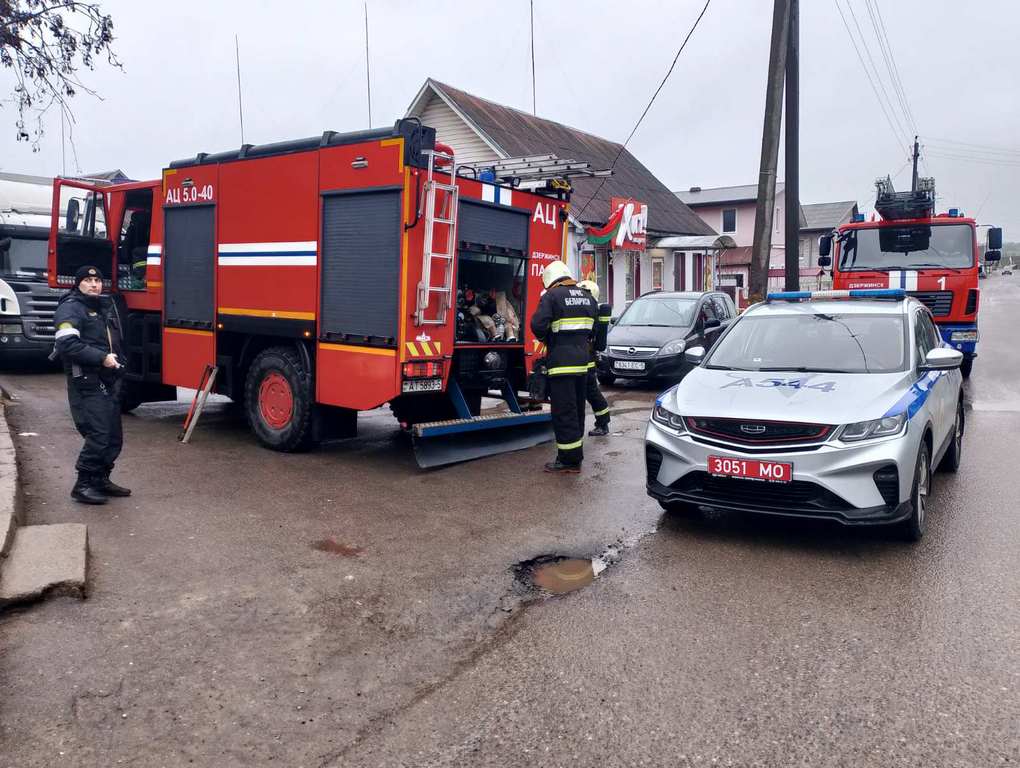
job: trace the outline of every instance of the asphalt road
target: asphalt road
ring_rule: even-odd
[[[191,446],[175,443],[183,406],[146,406],[125,420],[127,448],[116,478],[135,489],[135,497],[95,510],[68,501],[78,440],[71,429],[59,375],[0,375],[0,381],[20,398],[9,414],[19,442],[29,522],[88,521],[92,551],[90,599],[59,599],[0,618],[0,766],[454,766],[479,765],[988,766],[1020,762],[1020,529],[1017,524],[1016,434],[1020,428],[1020,354],[1014,345],[1020,282],[998,276],[982,282],[982,349],[970,384],[964,466],[957,476],[937,476],[928,536],[916,547],[839,527],[728,516],[665,519],[644,494],[642,430],[653,388],[615,388],[614,437],[585,443],[588,459],[581,477],[549,477],[540,471],[550,449],[540,448],[427,473],[418,472],[386,413],[366,417],[363,437],[302,456],[262,451],[226,408],[202,424]],[[588,588],[556,598],[538,598],[515,580],[514,564],[546,554],[594,556],[615,543],[610,565]]]

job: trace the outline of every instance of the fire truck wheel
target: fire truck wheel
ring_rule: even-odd
[[[965,357],[961,365],[961,372],[964,379],[969,378],[971,374],[974,360],[973,357]]]
[[[306,449],[310,446],[312,434],[313,395],[311,373],[304,368],[296,350],[288,347],[271,347],[258,354],[248,370],[245,389],[245,408],[250,426],[262,444],[274,450],[289,452]]]

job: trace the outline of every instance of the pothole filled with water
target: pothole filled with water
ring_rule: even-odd
[[[517,595],[527,600],[527,595],[564,595],[591,585],[603,571],[615,564],[621,559],[624,551],[634,546],[652,530],[645,533],[619,540],[605,548],[599,555],[592,557],[582,557],[563,555],[545,555],[519,563],[513,567]]]

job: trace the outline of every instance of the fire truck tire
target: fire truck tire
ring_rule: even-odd
[[[284,452],[300,451],[309,448],[312,442],[312,421],[314,402],[311,372],[305,369],[297,350],[281,346],[265,349],[256,356],[248,370],[245,388],[245,409],[250,427],[262,444],[271,449]]]
[[[961,365],[961,372],[964,379],[969,378],[971,374],[973,365],[974,357],[965,357]]]

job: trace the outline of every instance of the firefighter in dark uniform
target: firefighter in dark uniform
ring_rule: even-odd
[[[578,473],[583,459],[583,443],[585,412],[585,393],[588,371],[592,369],[591,347],[598,311],[597,303],[587,292],[578,287],[566,265],[559,260],[545,266],[541,277],[546,290],[531,321],[531,327],[537,339],[545,343],[548,349],[546,363],[557,454],[556,460],[545,465],[546,472]]]
[[[610,407],[599,386],[596,367],[592,367],[588,370],[586,385],[586,400],[591,407],[595,418],[595,427],[588,432],[588,436],[605,436],[609,435]],[[607,345],[608,331],[610,322],[611,308],[608,304],[598,304],[598,315],[595,328],[594,340],[592,345],[591,360],[594,365],[596,359],[596,353],[605,351]],[[599,299],[600,290],[596,282],[589,280],[578,282],[579,287],[588,292],[597,303]]]
[[[83,266],[76,272],[74,288],[62,297],[55,312],[56,339],[55,349],[62,361],[67,378],[69,405],[75,425],[85,442],[76,463],[77,479],[70,496],[77,501],[89,504],[104,504],[110,496],[130,496],[130,490],[112,482],[109,477],[122,446],[121,416],[119,399],[122,343],[116,309],[111,298],[103,296],[102,274],[97,267]]]

